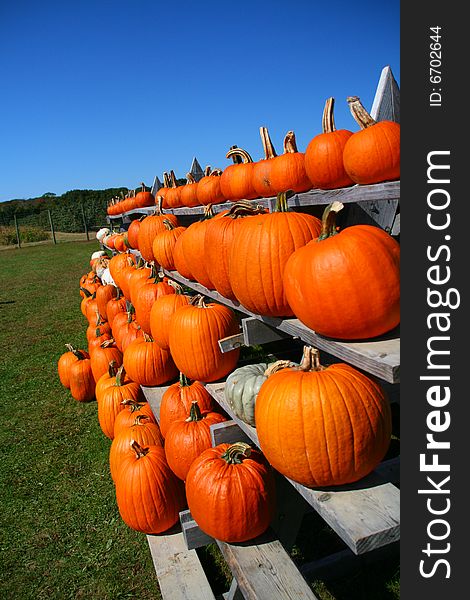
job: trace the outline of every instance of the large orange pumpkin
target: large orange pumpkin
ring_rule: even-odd
[[[267,210],[260,206],[254,206],[249,202],[243,201],[239,201],[232,206],[229,211],[224,214],[223,218],[211,219],[206,226],[206,231],[204,239],[204,260],[208,278],[212,283],[214,288],[223,296],[233,300],[237,300],[230,284],[229,271],[229,261],[232,243],[236,230],[240,224],[242,218],[264,213]]]
[[[97,347],[92,350],[90,354],[91,366],[95,381],[97,382],[102,375],[108,371],[109,362],[114,361],[118,367],[122,365],[123,356],[122,353],[115,344],[113,339],[110,340],[106,340]]]
[[[273,474],[260,452],[243,443],[230,444],[222,444],[206,450],[193,461],[186,478],[186,494],[191,515],[205,533],[219,540],[231,543],[247,541],[260,535],[267,529],[274,515],[275,505],[275,486]]]
[[[170,180],[170,187],[168,188],[164,197],[165,201],[164,208],[177,208],[181,206],[181,202],[180,197],[183,186],[178,186],[175,174],[172,169],[169,176]]]
[[[179,274],[189,280],[193,280],[193,275],[189,268],[185,255],[183,244],[184,240],[184,236],[186,235],[188,228],[178,237],[173,250],[173,256],[175,268]]]
[[[274,162],[273,160],[277,155],[269,135],[268,129],[265,127],[260,127],[260,134],[265,156],[265,158],[259,161],[254,163],[252,179],[253,186],[258,195],[262,197],[268,197],[275,196],[276,192],[272,185],[271,178],[271,172]]]
[[[166,230],[164,223],[163,223],[166,218],[178,226],[178,220],[176,216],[172,214],[163,214],[160,207],[160,204],[158,204],[154,215],[147,216],[141,223],[138,234],[138,247],[141,254],[145,260],[150,262],[154,260],[153,251],[153,240],[157,234]]]
[[[258,393],[255,408],[256,426],[261,449],[272,466],[287,477],[308,487],[341,485],[357,481],[372,471],[383,458],[389,446],[391,434],[391,414],[388,400],[380,386],[352,367],[345,364],[334,364],[326,368],[320,365],[318,350],[306,347],[301,365],[276,372],[263,383]]]
[[[138,219],[133,220],[129,227],[127,231],[127,235],[128,243],[129,247],[133,249],[138,249],[138,233],[140,228],[141,222],[145,217],[143,216]]]
[[[322,233],[317,239],[294,253],[287,262],[284,274],[284,286],[287,299],[296,317],[316,332],[329,337],[345,339],[363,339],[378,336],[396,327],[400,320],[400,246],[391,236],[378,227],[363,225],[351,226],[337,233],[335,223],[335,215],[343,206],[337,201],[325,209]]]
[[[154,386],[163,384],[173,379],[178,375],[178,371],[169,352],[160,348],[149,335],[144,334],[144,338],[135,340],[125,349],[123,363],[125,368],[131,379],[144,386]]]
[[[99,286],[96,292],[96,298],[98,311],[100,316],[103,320],[107,320],[107,302],[117,296],[117,289],[115,285],[110,284]]]
[[[344,166],[347,173],[354,182],[360,184],[369,184],[400,179],[400,126],[397,122],[387,121],[376,122],[363,107],[358,97],[353,96],[347,99],[353,116],[362,129],[355,133],[348,139],[344,149],[343,156]]]
[[[164,295],[171,295],[175,294],[175,288],[164,281],[157,275],[139,287],[133,296],[134,307],[137,321],[144,331],[149,334],[151,333],[150,318],[151,309],[155,301],[160,297]]]
[[[114,438],[118,435],[121,430],[130,428],[135,422],[137,416],[141,414],[147,416],[150,422],[156,423],[156,420],[152,411],[151,407],[142,394],[142,396],[137,400],[126,399],[121,402],[124,408],[117,415],[114,424]]]
[[[234,235],[229,262],[229,275],[231,288],[236,297],[245,308],[257,314],[277,317],[294,315],[287,301],[284,290],[283,279],[284,268],[290,255],[319,235],[321,225],[320,220],[311,215],[295,212],[288,212],[286,194],[279,194],[276,212],[255,216],[242,220]]]
[[[163,448],[157,446],[141,447],[135,440],[132,445],[133,453],[129,453],[123,460],[120,466],[120,471],[116,484],[116,500],[121,517],[128,526],[138,531],[148,534],[156,534],[167,530],[179,521],[179,512],[185,508],[186,504],[183,484],[173,473],[167,464]]]
[[[168,463],[173,472],[182,480],[185,480],[190,467],[193,461],[205,450],[212,446],[211,441],[210,426],[227,420],[221,413],[201,411],[196,400],[192,404],[187,418],[181,420],[173,421],[170,426],[165,437],[165,452]]]
[[[69,382],[71,395],[76,400],[82,402],[88,402],[94,399],[95,395],[95,381],[91,366],[91,361],[87,354],[84,353],[77,361],[72,363],[69,368]]]
[[[275,194],[291,190],[297,193],[304,192],[311,189],[312,185],[306,173],[304,153],[298,151],[294,132],[289,130],[284,139],[284,154],[277,157],[272,161],[270,177],[271,179],[271,185]]]
[[[169,349],[169,333],[171,318],[176,311],[182,306],[189,304],[190,300],[189,296],[185,295],[182,288],[177,284],[171,283],[177,293],[163,295],[157,298],[151,308],[150,313],[150,328],[152,336],[157,344],[164,349]]]
[[[234,312],[226,306],[213,303],[205,304],[202,296],[198,296],[194,304],[183,306],[176,311],[171,320],[169,342],[171,354],[178,369],[191,379],[206,382],[215,381],[225,376],[235,368],[239,357],[240,350],[236,349],[225,353],[221,353],[217,340],[239,333],[239,327],[238,321]]]
[[[135,196],[133,204],[135,208],[139,208],[151,206],[155,204],[155,199],[153,195],[149,190],[148,192],[145,185],[143,182],[141,183],[142,189]]]
[[[214,400],[205,387],[201,382],[197,381],[190,383],[187,377],[181,372],[180,377],[178,382],[171,385],[163,394],[160,406],[160,411],[159,420],[161,433],[165,437],[170,425],[174,421],[186,418],[190,410],[192,403],[196,401],[201,411],[213,411],[215,406]]]
[[[305,153],[305,166],[307,174],[314,187],[322,189],[333,189],[348,186],[354,183],[346,172],[343,162],[343,154],[346,143],[353,133],[345,129],[337,130],[334,121],[334,98],[330,97],[326,102],[322,122],[322,133],[314,137],[310,142]]]
[[[222,193],[226,199],[234,201],[244,199],[253,199],[259,197],[253,185],[253,174],[254,164],[252,159],[248,152],[240,148],[234,147],[227,152],[226,158],[233,158],[236,162],[225,169],[220,180],[220,186]],[[237,161],[241,159],[241,164]]]
[[[174,270],[175,266],[173,253],[178,237],[187,229],[184,227],[176,227],[172,222],[167,219],[163,221],[166,230],[156,235],[153,242],[153,254],[157,263],[167,270]]]
[[[205,173],[204,177],[198,182],[197,191],[197,195],[198,203],[202,205],[217,204],[225,202],[226,198],[221,191],[220,180],[222,173],[221,169],[215,169],[211,171],[211,167],[207,166],[204,173]]]
[[[60,357],[58,363],[58,372],[61,383],[65,387],[70,389],[70,368],[72,364],[84,358],[89,358],[89,354],[85,350],[75,349],[71,344],[66,344],[67,352],[63,353]]]
[[[197,195],[198,183],[195,179],[191,172],[186,175],[187,183],[182,188],[180,194],[180,200],[183,206],[190,207],[194,207],[199,205],[199,201]]]

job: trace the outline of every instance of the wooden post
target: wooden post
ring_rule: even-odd
[[[51,231],[52,237],[54,244],[56,244],[57,243],[55,235],[55,231],[54,229],[52,217],[50,209],[47,210],[48,214]]]
[[[89,234],[84,211],[83,203],[80,204],[81,208],[81,211],[83,220],[84,228],[88,242],[89,240]]]
[[[16,231],[17,241],[18,248],[21,248],[21,245],[20,234],[17,220],[16,215],[14,215],[14,219],[15,227]]]

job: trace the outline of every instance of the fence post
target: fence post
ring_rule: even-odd
[[[83,203],[81,203],[81,210],[83,221],[85,231],[88,242],[89,240],[89,234],[84,211]]]
[[[15,229],[16,229],[17,242],[18,248],[21,248],[21,245],[20,234],[17,220],[16,213],[14,216]]]
[[[47,210],[48,214],[49,220],[52,236],[54,244],[56,244],[57,243],[55,235],[55,231],[54,229],[52,217],[50,209]]]

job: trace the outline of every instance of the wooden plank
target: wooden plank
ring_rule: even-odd
[[[350,187],[331,190],[320,190],[316,189],[312,190],[292,196],[288,201],[288,206],[292,208],[306,207],[314,205],[326,205],[336,200],[344,203],[359,202],[386,201],[400,199],[400,181],[382,183],[366,185],[355,185]],[[164,212],[172,213],[176,215],[202,215],[205,207],[199,206],[192,208],[185,207],[169,209]],[[124,215],[139,214],[153,214],[155,207],[144,207],[125,212],[120,215],[109,215],[110,220],[120,218]],[[253,203],[269,208],[273,206],[275,198],[261,198],[253,201]],[[228,202],[212,206],[215,213],[230,209],[233,203]]]
[[[256,345],[260,345],[283,339],[290,337],[289,336],[264,323],[260,320],[254,317],[249,317],[242,320],[242,328],[245,345],[249,346]]]
[[[271,529],[263,535],[246,543],[233,544],[217,541],[220,549],[237,582],[241,592],[246,600],[313,600],[317,598],[279,541],[274,535]]]
[[[213,538],[202,531],[194,520],[189,510],[180,511],[180,522],[185,543],[186,549],[195,549],[216,542]]]
[[[182,532],[170,532],[165,535],[146,535],[150,549],[163,600],[216,600],[195,550],[187,550]]]
[[[354,342],[342,342],[323,337],[302,324],[298,319],[287,319],[264,317],[255,314],[243,307],[240,303],[232,301],[222,296],[217,292],[206,288],[198,283],[188,280],[180,275],[177,271],[165,271],[165,275],[235,310],[260,320],[267,325],[302,340],[308,344],[326,352],[390,383],[398,383],[400,379],[400,338],[396,331],[392,332],[374,340]]]
[[[242,333],[234,335],[218,340],[218,344],[221,352],[226,353],[239,348],[244,344],[244,336]]]
[[[244,600],[244,597],[240,590],[237,582],[235,578],[233,578],[232,581],[229,591],[225,593],[222,595],[224,600]]]
[[[149,404],[156,419],[159,423],[160,408],[161,400],[163,395],[169,386],[165,385],[166,386],[161,386],[149,387],[141,386],[144,395]]]
[[[398,540],[400,532],[400,494],[398,488],[383,478],[378,470],[360,481],[346,486],[332,488],[311,489],[286,478],[291,484],[341,538],[355,554],[361,554]],[[223,382],[205,386],[213,397],[259,448],[259,442],[256,429],[240,420],[234,415],[225,399]]]

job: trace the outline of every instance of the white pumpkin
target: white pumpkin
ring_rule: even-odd
[[[103,239],[111,233],[109,228],[101,228],[96,234],[96,236],[97,240],[101,243],[103,243]]]

